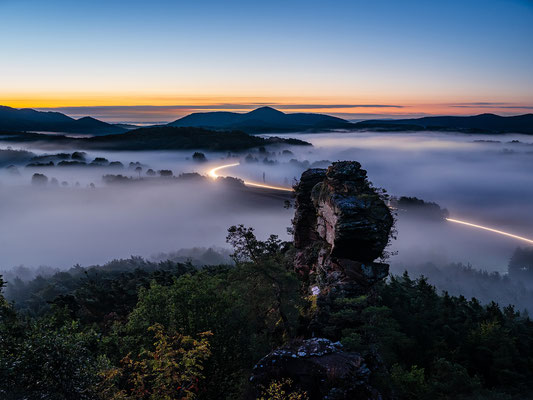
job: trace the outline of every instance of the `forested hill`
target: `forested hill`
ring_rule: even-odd
[[[302,323],[313,308],[313,298],[299,294],[298,276],[280,263],[287,249],[269,242],[268,249],[256,261],[223,266],[198,268],[174,262],[151,263],[138,258],[119,260],[87,269],[79,267],[44,278],[40,277],[28,282],[16,281],[8,283],[6,288],[13,305],[7,302],[0,291],[0,365],[2,369],[0,397],[8,399],[31,398],[106,400],[111,399],[139,400],[145,397],[124,394],[142,391],[153,398],[174,398],[176,386],[189,385],[198,399],[244,399],[252,367],[264,354],[285,341],[297,336]],[[510,307],[501,308],[494,304],[483,305],[477,300],[440,294],[423,278],[415,280],[403,274],[377,287],[375,299],[363,298],[337,305],[333,329],[339,330],[345,351],[357,351],[371,358],[379,351],[383,370],[374,381],[386,399],[476,399],[511,400],[526,399],[533,389],[531,381],[533,337],[533,322]],[[308,392],[297,396],[298,390],[285,380],[265,388],[264,399],[315,399]],[[288,317],[289,333],[278,326],[281,309]],[[279,389],[294,397],[267,397]],[[254,241],[254,248],[264,247],[265,243]],[[348,326],[339,326],[347,317],[350,321]]]
[[[310,143],[297,139],[272,137],[266,138],[250,135],[241,131],[214,131],[201,128],[157,127],[148,127],[132,130],[126,133],[92,137],[88,138],[74,138],[61,135],[49,135],[26,132],[0,132],[0,140],[11,142],[41,142],[73,148],[103,150],[128,150],[132,151],[147,150],[180,150],[199,149],[213,151],[238,151],[273,144],[298,145],[310,146]]]
[[[251,133],[268,132],[285,132],[315,130],[346,129],[354,125],[343,119],[322,114],[312,113],[293,113],[287,114],[270,107],[262,107],[247,113],[221,112],[216,112],[194,113],[170,123],[169,126],[184,127],[199,127],[215,129],[236,129]]]
[[[77,120],[58,112],[42,112],[31,109],[17,109],[0,105],[0,130],[17,131],[34,131],[57,132],[98,135],[105,134],[113,134],[125,132],[126,129],[100,121],[91,117],[84,117]]]
[[[404,130],[463,130],[472,132],[489,133],[514,133],[533,134],[533,114],[528,114],[506,117],[493,114],[481,114],[474,116],[444,116],[426,117],[414,119],[382,120],[370,120],[359,122],[353,125],[355,129]]]

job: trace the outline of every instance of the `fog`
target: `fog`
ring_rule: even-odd
[[[325,167],[331,160],[357,160],[362,164],[374,185],[385,189],[393,196],[415,196],[448,209],[452,217],[486,225],[527,237],[533,237],[533,174],[533,137],[517,135],[492,136],[436,133],[346,133],[286,134],[311,142],[313,147],[288,146],[258,150],[238,154],[204,153],[209,161],[202,163],[192,161],[192,152],[88,152],[85,157],[88,163],[98,156],[124,164],[125,168],[93,167],[25,167],[31,155],[1,153],[0,162],[0,270],[19,265],[34,267],[45,265],[66,268],[75,264],[90,265],[132,255],[147,257],[191,247],[225,246],[226,229],[231,225],[241,223],[255,228],[260,238],[272,233],[289,240],[286,231],[294,211],[283,207],[286,195],[262,189],[247,189],[229,182],[216,184],[210,179],[179,179],[146,177],[146,170],[170,169],[176,177],[183,173],[197,172],[205,176],[212,167],[239,161],[241,165],[223,170],[219,174],[280,186],[290,186],[308,166]],[[508,260],[516,246],[524,244],[514,239],[442,221],[427,220],[400,213],[397,222],[397,238],[388,250],[395,253],[390,260],[394,269],[399,270],[405,266],[431,261],[439,263],[460,262],[491,271],[505,272]],[[44,173],[49,179],[56,178],[60,186],[30,184],[34,173]],[[10,144],[13,149],[23,149],[32,152],[33,156],[68,151],[64,149],[42,149]],[[133,178],[122,185],[105,183],[101,177],[107,174],[119,174]],[[128,167],[130,161],[141,163],[141,172]],[[19,173],[6,169],[7,165],[16,165]]]
[[[29,168],[19,165],[17,175],[3,168],[0,177],[0,249],[0,270],[20,265],[35,267],[43,265],[66,268],[75,264],[90,265],[133,255],[148,257],[185,248],[199,247],[224,246],[227,227],[240,223],[255,227],[259,236],[278,233],[288,239],[286,229],[289,225],[292,212],[284,208],[284,200],[291,198],[271,191],[267,193],[221,182],[216,184],[210,179],[186,179],[146,177],[147,168],[172,170],[175,176],[185,173],[198,172],[205,175],[210,166],[220,164],[219,158],[227,155],[205,153],[211,162],[199,163],[191,161],[192,153],[164,152],[108,153],[86,154],[88,162],[97,157],[104,157],[111,161],[122,161],[126,167],[122,169],[103,167],[51,167]],[[122,184],[105,184],[101,177],[107,174],[120,174],[134,179]],[[49,179],[48,185],[31,185],[33,173],[44,173]],[[142,163],[141,181],[137,171],[127,167],[130,161]],[[66,182],[68,186],[51,186],[51,178]],[[55,152],[47,150],[46,155]]]
[[[363,165],[374,185],[385,189],[393,196],[413,196],[436,203],[449,210],[451,217],[493,227],[527,237],[533,238],[533,141],[533,137],[520,135],[504,135],[492,136],[426,132],[422,133],[360,133],[303,135],[302,139],[311,141],[315,147],[310,154],[300,154],[311,161],[322,159],[337,160],[357,160]],[[470,263],[476,267],[492,271],[506,272],[509,258],[516,247],[524,243],[492,233],[444,222],[427,221],[399,214],[397,223],[398,239],[393,242],[390,250],[398,253],[390,260],[397,268],[411,264],[432,261],[440,263],[457,262]]]

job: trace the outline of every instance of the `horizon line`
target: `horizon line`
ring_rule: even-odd
[[[254,103],[224,103],[180,105],[132,105],[67,106],[59,107],[20,107],[4,106],[16,109],[32,109],[45,112],[49,111],[62,113],[76,119],[88,116],[110,123],[149,124],[159,124],[173,121],[194,113],[211,112],[227,112],[246,113],[258,108],[269,107],[287,113],[301,113],[324,114],[350,120],[395,119],[413,119],[425,117],[448,116],[472,116],[484,114],[493,114],[506,117],[531,114],[531,112],[521,112],[517,110],[533,110],[533,106],[525,105],[512,105],[504,102],[494,103],[488,102],[466,103],[443,103],[436,110],[417,109],[411,105],[375,104],[323,104],[313,103],[307,104]],[[470,111],[469,113],[458,113],[457,110]],[[360,107],[360,112],[351,112]]]

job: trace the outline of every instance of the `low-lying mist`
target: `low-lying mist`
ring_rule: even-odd
[[[311,134],[300,137],[314,144],[314,148],[303,151],[295,150],[297,157],[312,162],[324,159],[331,160],[357,160],[363,165],[375,186],[385,188],[389,194],[396,196],[412,196],[436,203],[449,211],[451,217],[489,226],[533,239],[533,174],[533,137],[521,135],[473,135],[429,132],[419,133],[366,133]],[[392,265],[409,267],[415,263],[436,262],[440,265],[452,262],[469,263],[478,268],[505,273],[508,261],[517,246],[527,244],[495,234],[446,222],[413,218],[406,214],[399,214],[397,224],[397,239],[393,242],[390,250],[398,253],[390,259]]]
[[[241,223],[256,227],[259,235],[266,235],[272,233],[284,234],[292,213],[283,208],[283,200],[275,197],[271,198],[217,184],[184,181],[177,183],[162,182],[115,185],[92,189],[81,188],[13,187],[0,192],[0,217],[3,222],[0,228],[1,263],[4,268],[21,264],[34,266],[45,265],[67,267],[77,263],[88,265],[132,255],[148,256],[177,249],[202,246],[224,246],[227,227]]]
[[[85,166],[59,166],[56,159],[53,166],[26,167],[31,157],[54,154],[53,150],[10,145],[30,153],[0,153],[0,270],[23,264],[32,267],[43,265],[65,268],[77,263],[84,265],[103,263],[111,259],[133,255],[148,257],[161,253],[171,253],[183,248],[225,246],[226,229],[231,225],[241,223],[255,228],[260,238],[272,233],[289,240],[286,230],[294,212],[284,208],[285,195],[259,189],[243,189],[241,185],[215,184],[209,179],[165,179],[159,177],[159,170],[170,170],[175,175],[197,172],[205,176],[211,167],[237,162],[241,165],[221,170],[219,174],[272,185],[290,187],[306,168],[325,167],[333,160],[357,160],[362,164],[375,186],[385,188],[392,196],[413,196],[436,203],[449,210],[450,216],[533,238],[533,176],[530,172],[533,165],[533,137],[501,134],[496,136],[434,133],[348,133],[287,134],[312,143],[313,147],[289,146],[254,150],[240,154],[205,153],[206,163],[193,159],[192,152],[92,152],[85,154]],[[513,239],[439,220],[414,217],[407,213],[398,213],[397,238],[391,245],[391,263],[396,271],[429,262],[439,265],[460,262],[485,270],[505,272],[512,252],[521,243]],[[129,179],[125,184],[108,184],[101,178],[105,175],[121,175]],[[31,185],[34,173],[44,174],[49,180],[47,185]],[[122,166],[90,165],[95,158],[105,158],[107,162],[120,162]],[[51,186],[51,178],[57,179],[58,186]],[[155,176],[147,176],[148,169],[154,170]],[[5,168],[14,164],[17,170]]]

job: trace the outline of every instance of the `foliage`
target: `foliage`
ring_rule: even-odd
[[[68,271],[52,273],[27,282],[11,281],[7,287],[11,304],[0,291],[0,397],[8,399],[172,399],[176,398],[235,399],[244,397],[253,365],[267,353],[294,338],[306,334],[304,312],[312,309],[315,298],[303,292],[290,264],[291,245],[273,236],[262,242],[249,227],[237,226],[229,228],[227,240],[234,248],[235,265],[206,266],[202,268],[170,261],[152,263],[136,257],[86,269],[77,266]],[[362,354],[373,375],[373,384],[387,397],[402,399],[502,399],[521,398],[532,390],[533,352],[533,321],[510,306],[502,308],[495,303],[483,304],[477,300],[438,292],[424,277],[413,279],[406,273],[401,276],[393,276],[367,295],[354,298],[339,295],[333,301],[321,330],[329,338],[341,341],[346,351],[356,351]],[[265,399],[306,399],[308,394],[299,392],[290,381],[272,381],[260,396]]]
[[[526,277],[514,274],[510,269],[508,274],[501,274],[497,272],[477,269],[468,264],[454,263],[442,265],[436,265],[430,262],[408,266],[409,275],[413,277],[425,276],[439,291],[446,291],[451,295],[458,296],[462,295],[468,299],[474,297],[484,304],[493,301],[503,305],[513,304],[519,310],[533,310],[533,280],[528,281]],[[391,269],[391,274],[400,275],[404,272],[404,267]]]
[[[66,271],[57,272],[47,277],[40,275],[34,279],[26,282],[16,277],[6,286],[6,297],[14,303],[17,310],[26,314],[34,316],[39,316],[49,311],[52,304],[67,307],[73,316],[80,318],[83,322],[90,323],[95,322],[106,325],[116,319],[123,319],[136,306],[139,287],[148,287],[152,280],[162,284],[171,284],[173,276],[180,276],[188,272],[194,271],[195,267],[189,264],[169,261],[150,262],[138,257],[131,257],[130,259],[114,260],[102,266],[83,268],[78,265]]]
[[[185,335],[195,336],[200,332],[209,331],[213,333],[210,343],[212,355],[206,366],[205,386],[208,397],[220,393],[221,398],[235,398],[244,388],[254,363],[272,349],[282,344],[296,331],[299,315],[299,283],[294,274],[276,260],[282,259],[281,251],[284,246],[273,236],[266,242],[258,241],[252,230],[241,227],[230,228],[228,239],[235,247],[235,259],[239,261],[235,267],[219,267],[205,268],[195,273],[175,278],[172,284],[166,286],[154,283],[139,292],[139,302],[130,315],[128,323],[115,334],[117,345],[122,353],[147,344],[142,334],[150,326],[157,323]]]
[[[179,334],[167,334],[161,324],[155,324],[147,329],[153,333],[155,341],[153,345],[154,350],[143,350],[134,358],[129,354],[121,360],[120,367],[108,369],[101,372],[103,380],[100,386],[100,395],[101,399],[128,400],[185,400],[194,399],[200,388],[200,383],[203,378],[204,363],[211,354],[208,338],[212,333],[206,332],[199,334],[199,340]]]
[[[508,268],[509,276],[518,280],[525,280],[529,285],[533,284],[533,248],[523,248],[517,247],[510,260]]]
[[[248,134],[244,132],[235,130],[227,131],[218,131],[192,127],[150,127],[135,129],[124,133],[86,138],[74,138],[62,135],[50,135],[31,132],[10,132],[8,136],[1,137],[4,142],[45,142],[77,148],[107,150],[128,150],[132,151],[147,150],[176,150],[199,149],[214,151],[239,151],[271,144],[304,145],[310,147],[310,143],[298,139],[273,137],[265,138]]]
[[[95,350],[99,335],[92,331],[83,332],[78,323],[54,316],[47,317],[37,321],[23,321],[12,315],[8,329],[3,328],[1,332],[2,338],[0,345],[0,393],[2,398],[9,399],[81,399],[91,399],[95,398],[94,386],[98,381],[98,371],[105,363],[105,358],[100,358]]]
[[[389,351],[394,352],[402,367],[407,368],[416,365],[425,370],[425,374],[435,393],[434,397],[448,393],[468,393],[481,386],[489,389],[506,388],[512,393],[526,390],[530,385],[531,374],[533,363],[531,356],[533,348],[533,323],[529,318],[524,317],[511,306],[502,309],[493,303],[483,306],[475,299],[468,301],[463,296],[453,297],[445,293],[440,296],[436,293],[436,289],[423,278],[412,280],[406,273],[400,277],[392,277],[389,283],[381,288],[381,304],[391,310],[391,316],[399,325],[400,330],[409,340],[388,345],[383,343]]]
[[[409,370],[404,370],[400,365],[396,364],[392,366],[391,373],[391,380],[400,398],[407,400],[429,398],[429,389],[425,379],[424,369],[413,364]]]
[[[293,388],[293,383],[291,379],[282,379],[278,381],[272,381],[267,388],[265,388],[261,394],[261,397],[257,400],[308,400],[309,398],[306,392]]]

